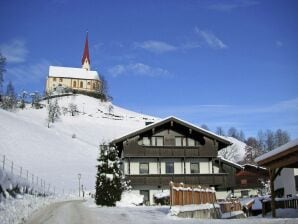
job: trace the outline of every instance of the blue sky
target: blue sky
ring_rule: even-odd
[[[49,65],[79,67],[83,50],[85,34],[88,29],[92,69],[99,71],[108,80],[110,92],[114,99],[114,104],[143,113],[164,117],[174,115],[199,125],[203,123],[208,125],[211,130],[220,125],[226,129],[232,126],[243,130],[247,136],[255,135],[259,129],[274,129],[281,128],[290,132],[292,138],[298,138],[298,22],[298,1],[264,1],[250,0],[228,1],[199,1],[151,1],[73,1],[67,0],[27,1],[1,0],[0,5],[1,21],[0,50],[8,59],[5,81],[12,80],[17,90],[43,91]]]

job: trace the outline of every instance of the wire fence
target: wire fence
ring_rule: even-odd
[[[53,185],[47,182],[45,179],[38,176],[32,173],[27,169],[15,163],[12,160],[8,159],[6,155],[0,154],[1,161],[1,165],[0,169],[1,169],[9,176],[11,181],[16,182],[16,184],[26,186],[26,187],[31,189],[33,193],[41,194],[46,195],[51,195],[56,194],[56,187]]]

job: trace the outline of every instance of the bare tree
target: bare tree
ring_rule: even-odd
[[[77,105],[73,103],[70,103],[69,106],[69,110],[72,116],[75,116],[78,112]]]
[[[236,144],[232,144],[234,145],[231,145],[223,149],[218,152],[218,155],[228,160],[234,161],[237,162],[239,160],[240,156],[239,152],[239,148]]]
[[[206,130],[209,130],[208,126],[206,124],[202,124],[201,127],[202,128]]]
[[[269,130],[267,130],[265,136],[265,151],[267,152],[273,150],[276,146],[275,137],[273,131]]]
[[[274,138],[275,136],[275,146],[278,147],[285,144],[290,141],[290,136],[287,131],[284,131],[280,129],[278,129],[275,133]]]
[[[216,128],[216,134],[220,135],[221,136],[225,136],[225,132],[223,128],[219,126],[219,127]]]
[[[257,139],[253,137],[249,137],[246,142],[247,145],[245,147],[245,153],[244,162],[246,163],[255,164],[255,158],[261,155],[262,154],[262,150],[259,148],[258,147],[259,145]]]

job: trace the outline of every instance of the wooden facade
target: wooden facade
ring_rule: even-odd
[[[225,191],[236,186],[235,175],[239,167],[236,167],[218,158],[218,151],[226,147],[231,144],[229,141],[208,131],[190,124],[174,117],[170,117],[158,122],[151,124],[140,130],[129,134],[111,142],[117,149],[123,161],[123,167],[126,178],[130,180],[133,189],[148,190],[159,190],[168,189],[169,181],[180,183],[206,186],[207,187],[212,186],[216,189]]]

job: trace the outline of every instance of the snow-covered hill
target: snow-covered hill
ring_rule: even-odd
[[[245,151],[246,143],[243,142],[233,137],[226,136],[228,137],[224,137],[233,144],[218,152],[221,157],[225,152],[226,151],[235,152],[233,157],[231,154],[231,157],[226,159],[232,160],[234,162],[238,162],[243,160],[245,155]]]
[[[145,126],[145,121],[153,121],[158,119],[153,117],[136,113],[116,106],[108,102],[104,103],[94,98],[82,95],[62,97],[58,100],[60,107],[68,107],[70,103],[76,104],[79,112],[75,117],[69,114],[61,115],[60,120],[52,124],[50,128],[47,128],[47,109],[32,109],[29,105],[27,109],[17,111],[16,113],[8,112],[0,109],[0,153],[5,155],[16,164],[25,168],[57,187],[61,192],[63,188],[66,191],[76,190],[78,183],[77,174],[82,173],[82,184],[89,190],[94,190],[96,169],[96,160],[98,153],[98,145],[104,142],[107,142],[128,132]]]

